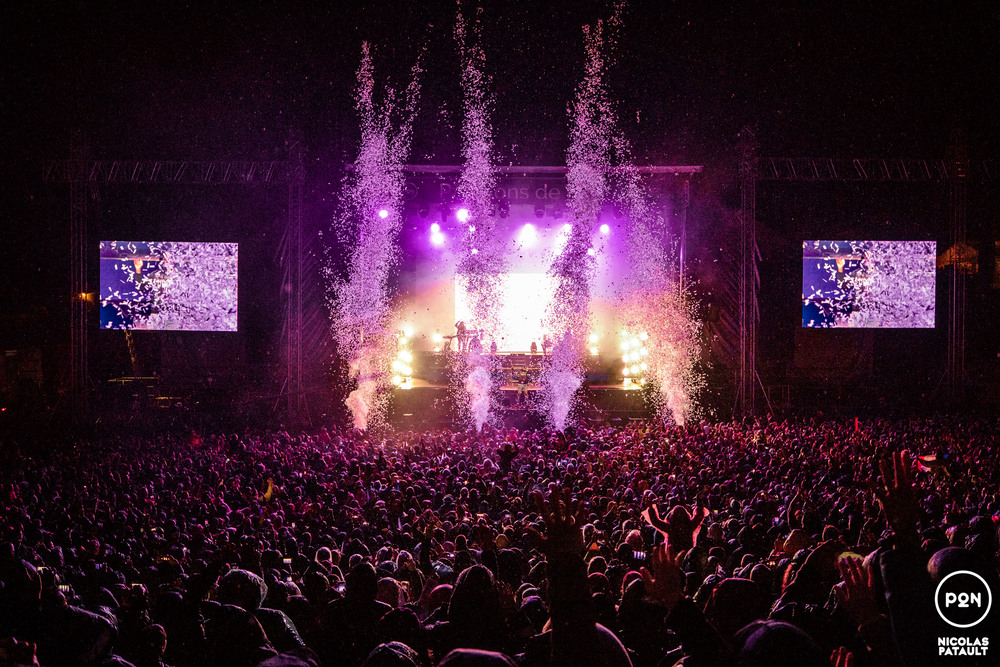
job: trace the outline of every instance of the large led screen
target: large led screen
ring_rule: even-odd
[[[936,243],[931,241],[845,241],[812,240],[803,242],[802,302],[802,327],[915,328],[933,328],[935,324],[935,271]]]
[[[485,348],[495,339],[500,350],[519,351],[528,351],[532,342],[536,342],[541,350],[546,313],[556,289],[556,280],[553,276],[542,273],[509,273],[498,276],[497,330],[477,332]],[[474,298],[469,289],[468,277],[459,273],[455,278],[455,321],[472,321],[472,306]]]
[[[179,330],[198,331],[237,331],[238,243],[147,242],[101,241],[100,246],[100,300],[101,328],[108,329]]]

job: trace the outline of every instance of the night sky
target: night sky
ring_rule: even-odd
[[[0,26],[0,148],[3,152],[0,209],[5,237],[0,262],[7,295],[4,313],[38,303],[58,313],[68,290],[68,194],[63,186],[42,183],[43,160],[67,156],[74,131],[83,131],[95,158],[280,158],[289,127],[303,130],[307,146],[307,211],[315,228],[327,224],[343,161],[351,161],[357,135],[351,95],[362,39],[374,43],[377,74],[401,86],[422,44],[426,46],[422,103],[414,134],[413,163],[456,163],[461,119],[453,2],[364,2],[296,3],[107,3],[61,2],[3,3]],[[884,2],[720,3],[635,1],[626,12],[608,82],[639,164],[702,164],[717,171],[705,181],[726,180],[735,168],[737,134],[744,124],[756,126],[762,155],[872,157],[943,157],[951,128],[967,128],[971,157],[1000,156],[1000,126],[997,122],[1000,5],[993,2]],[[611,14],[608,2],[488,1],[483,14],[484,46],[495,93],[494,125],[500,161],[515,164],[562,164],[565,156],[567,106],[583,65],[581,26]]]

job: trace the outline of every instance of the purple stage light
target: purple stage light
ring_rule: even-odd
[[[587,252],[588,256],[592,256],[591,257],[595,256],[596,252],[594,248],[588,248]]]
[[[440,246],[444,244],[445,238],[443,234],[438,231],[434,231],[431,235],[431,243],[435,246]]]
[[[600,226],[600,232],[605,235],[609,234],[610,232],[610,226],[605,223]]]
[[[474,255],[479,253],[478,249],[474,248],[471,249],[471,254],[475,254]]]
[[[389,215],[389,211],[386,209],[381,209],[378,213],[379,218],[383,219],[384,221]]]
[[[436,234],[440,233],[440,225],[437,223],[432,223],[431,227],[430,227],[432,234]]]
[[[458,221],[464,223],[468,221],[470,217],[470,211],[466,208],[461,208],[457,210],[456,216]]]

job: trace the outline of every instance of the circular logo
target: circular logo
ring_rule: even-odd
[[[941,619],[955,628],[969,628],[983,621],[989,613],[992,605],[992,594],[985,580],[979,574],[965,570],[959,570],[945,576],[938,585],[935,592],[935,607]]]

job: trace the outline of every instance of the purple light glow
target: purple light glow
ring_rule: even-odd
[[[600,230],[601,234],[606,235],[610,234],[610,226],[605,223],[600,226]]]
[[[468,221],[470,217],[470,213],[469,209],[463,207],[457,210],[456,217],[459,222],[464,223]]]
[[[381,209],[378,213],[379,218],[383,219],[384,221],[389,215],[389,211],[386,209]]]
[[[435,231],[431,233],[431,242],[433,246],[439,247],[444,244],[445,240],[445,236],[439,232]]]

